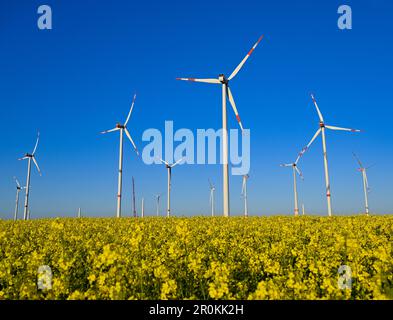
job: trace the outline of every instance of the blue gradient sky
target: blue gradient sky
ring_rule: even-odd
[[[351,152],[355,150],[365,164],[376,164],[369,172],[371,211],[379,213],[392,213],[393,205],[393,155],[391,126],[393,101],[393,1],[345,1],[353,9],[353,30],[340,31],[337,27],[337,8],[343,1],[245,1],[68,1],[5,1],[0,12],[0,120],[1,126],[0,153],[0,218],[12,218],[15,193],[13,175],[25,182],[27,163],[15,160],[32,149],[38,128],[42,138],[36,157],[44,173],[41,178],[33,169],[30,205],[32,217],[76,215],[78,206],[87,216],[114,215],[116,203],[118,154],[118,135],[99,136],[99,131],[109,128],[125,118],[134,92],[138,95],[129,128],[140,150],[143,146],[141,133],[148,128],[163,129],[165,120],[173,120],[175,129],[219,128],[221,124],[221,90],[219,86],[174,81],[177,76],[214,77],[222,72],[229,75],[262,33],[266,36],[231,85],[244,126],[251,129],[251,167],[249,183],[249,206],[251,215],[291,214],[293,209],[291,170],[278,167],[280,163],[292,161],[318,128],[318,118],[308,93],[314,92],[328,124],[364,129],[360,134],[328,132],[327,138],[331,177],[333,210],[342,214],[359,213],[363,208],[362,181]],[[221,167],[217,165],[191,165],[176,167],[173,172],[172,207],[175,214],[207,214],[209,209],[208,177],[217,184],[217,211],[221,212]],[[125,141],[123,215],[131,215],[131,177],[135,176],[138,210],[141,196],[145,196],[146,214],[155,214],[154,194],[166,191],[166,172],[163,166],[148,166],[135,156],[130,144]],[[319,139],[299,165],[306,179],[299,183],[300,204],[304,202],[307,212],[326,215],[326,206],[321,142]],[[48,3],[53,9],[53,31],[40,31],[37,27],[37,7]],[[230,177],[232,214],[241,214],[241,177]],[[230,128],[238,128],[232,111],[228,110]]]

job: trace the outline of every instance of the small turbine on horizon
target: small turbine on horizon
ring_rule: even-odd
[[[185,159],[183,158],[182,158],[178,160],[173,164],[169,164],[169,163],[160,158],[159,159],[162,163],[166,165],[167,170],[168,174],[167,191],[167,217],[170,217],[170,200],[171,184],[172,168],[179,164],[180,163]]]
[[[27,153],[26,153],[24,157],[17,159],[19,160],[23,160],[27,159],[28,160],[27,179],[25,190],[26,190],[25,196],[24,213],[24,220],[28,220],[30,218],[28,204],[29,206],[29,193],[30,185],[31,165],[31,161],[33,161],[37,169],[40,176],[41,176],[41,172],[35,157],[35,154],[38,146],[40,135],[39,131],[37,134],[37,138],[35,146],[31,154]]]
[[[301,156],[301,154],[299,154],[295,162],[287,164],[282,164],[279,166],[284,167],[292,167],[293,173],[294,193],[294,215],[297,216],[299,215],[298,196],[297,188],[297,184],[296,173],[302,178],[300,179],[304,179],[302,174],[297,165],[298,162]]]
[[[121,216],[121,208],[122,186],[122,176],[123,154],[123,134],[124,132],[132,144],[137,155],[139,156],[139,153],[135,144],[127,128],[127,125],[130,119],[131,114],[133,109],[136,97],[135,93],[128,115],[124,124],[117,123],[115,128],[101,132],[103,134],[116,131],[120,131],[120,135],[119,156],[119,161],[118,182],[117,205],[117,211],[116,215],[119,219]]]
[[[362,173],[362,177],[364,193],[365,203],[365,212],[368,217],[369,213],[368,194],[370,192],[370,188],[369,188],[366,170],[373,166],[370,166],[366,168],[363,166],[360,160],[354,152],[353,151],[353,155],[357,161],[359,165],[359,167],[357,170]]]
[[[14,175],[14,179],[16,184],[16,201],[14,215],[14,221],[18,220],[17,219],[19,206],[19,194],[21,190],[27,188],[25,187],[21,187],[21,186],[17,178]]]
[[[159,210],[160,200],[162,194],[158,194],[154,197],[156,197],[156,215],[158,218],[159,214]]]
[[[328,215],[332,217],[331,196],[331,192],[329,176],[328,167],[327,153],[326,148],[326,144],[325,129],[344,131],[353,132],[361,132],[357,129],[352,129],[326,125],[315,98],[313,94],[310,95],[312,99],[319,117],[319,128],[306,147],[301,151],[300,155],[303,155],[309,148],[315,139],[321,134],[322,136],[322,142],[324,162],[325,179],[326,193],[328,209]]]
[[[247,180],[249,179],[249,175],[247,174],[245,175],[243,175],[242,182],[242,191],[241,193],[244,199],[244,216],[247,217],[248,217],[248,212],[247,195]]]
[[[223,74],[219,74],[217,78],[204,79],[188,78],[176,78],[176,80],[181,80],[195,82],[202,82],[212,84],[218,84],[222,86],[222,141],[223,169],[223,216],[227,217],[230,215],[229,196],[229,184],[228,161],[228,142],[227,119],[227,110],[226,103],[228,98],[240,127],[243,133],[243,126],[229,86],[229,82],[234,78],[241,69],[249,57],[255,49],[264,36],[261,36],[237,67],[233,71],[228,78]]]
[[[214,217],[215,206],[214,202],[214,198],[215,186],[211,183],[210,179],[208,179],[210,188],[210,194],[209,203],[211,207],[211,216]]]

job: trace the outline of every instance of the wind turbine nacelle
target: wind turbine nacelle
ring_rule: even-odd
[[[116,125],[117,126],[115,127],[120,129],[125,127],[119,123],[117,123]]]
[[[219,77],[219,81],[223,83],[226,83],[227,81],[226,77],[222,74],[220,74]]]
[[[324,122],[321,122],[320,120],[319,125],[321,128],[324,128],[325,126]]]

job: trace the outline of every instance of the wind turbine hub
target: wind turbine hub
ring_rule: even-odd
[[[228,82],[228,81],[224,75],[222,74],[220,74],[218,80],[219,78],[219,81],[223,84],[227,84]]]
[[[319,124],[320,128],[324,128],[325,126],[324,122],[320,122]]]

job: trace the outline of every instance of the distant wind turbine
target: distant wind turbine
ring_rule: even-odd
[[[303,180],[303,176],[297,165],[298,162],[301,156],[301,154],[299,154],[295,162],[293,163],[286,164],[282,164],[279,166],[286,167],[292,167],[293,171],[293,175],[294,191],[294,215],[297,216],[299,215],[298,198],[297,185],[296,172]]]
[[[210,194],[209,203],[211,207],[211,215],[213,218],[214,214],[215,205],[214,202],[214,197],[215,187],[211,182],[209,178]]]
[[[259,43],[263,37],[262,35],[240,63],[234,70],[228,78],[223,74],[219,74],[218,78],[203,79],[189,78],[175,78],[178,80],[190,81],[195,82],[202,82],[212,84],[218,84],[222,86],[222,144],[223,166],[223,216],[228,217],[230,213],[229,202],[229,185],[228,162],[228,143],[227,120],[227,113],[226,102],[228,97],[240,127],[243,133],[243,126],[230,89],[229,86],[229,81],[235,77]]]
[[[370,168],[372,166],[370,166],[366,168],[363,166],[360,160],[354,152],[353,155],[357,161],[359,165],[358,171],[362,173],[363,188],[364,190],[365,205],[366,215],[370,215],[369,214],[368,193],[370,190],[368,183],[367,175],[366,170]]]
[[[159,209],[161,194],[157,194],[156,197],[156,214],[158,218],[159,215]]]
[[[131,142],[137,155],[139,156],[139,153],[135,144],[127,128],[127,125],[131,115],[134,105],[136,97],[136,93],[133,98],[133,100],[128,115],[124,124],[117,123],[115,128],[101,132],[103,134],[110,133],[108,132],[120,131],[120,137],[119,156],[119,160],[118,183],[117,206],[117,215],[116,213],[117,218],[121,218],[121,208],[122,186],[122,175],[123,153],[123,133],[124,131],[128,138]]]
[[[141,203],[141,217],[144,218],[144,199],[142,196]]]
[[[242,182],[242,190],[241,194],[243,195],[244,201],[244,216],[247,217],[248,217],[248,213],[247,198],[247,180],[249,179],[249,175],[247,174],[245,175],[243,175]]]
[[[360,130],[354,129],[343,128],[334,126],[326,125],[315,98],[313,94],[310,95],[312,99],[319,117],[319,128],[306,147],[302,150],[301,155],[306,152],[313,142],[318,136],[320,134],[322,134],[322,142],[324,162],[325,176],[326,193],[328,209],[328,215],[332,217],[331,196],[330,181],[329,179],[328,164],[326,146],[325,128],[326,129],[343,131],[354,132],[360,132]]]
[[[17,219],[19,206],[19,194],[21,190],[27,188],[25,187],[21,187],[20,183],[19,182],[15,176],[14,178],[16,185],[16,201],[14,215],[14,221],[18,220]]]
[[[179,164],[180,163],[185,159],[183,158],[182,158],[178,160],[173,164],[169,164],[169,163],[160,158],[159,159],[162,163],[166,165],[167,170],[168,174],[167,191],[167,217],[170,217],[171,212],[170,211],[170,200],[171,184],[172,168]]]
[[[135,217],[137,216],[136,212],[135,197],[135,188],[134,177],[132,177],[132,184],[133,200],[133,216]]]
[[[32,153],[31,154],[27,153],[26,152],[25,156],[17,160],[23,160],[27,159],[28,160],[28,164],[27,177],[25,198],[24,211],[24,220],[28,220],[29,218],[29,207],[28,209],[29,201],[30,180],[31,168],[31,161],[33,161],[41,177],[41,172],[35,157],[35,153],[37,149],[39,141],[40,135],[38,131],[36,143]]]
[[[78,208],[78,218],[81,218],[81,208]]]

